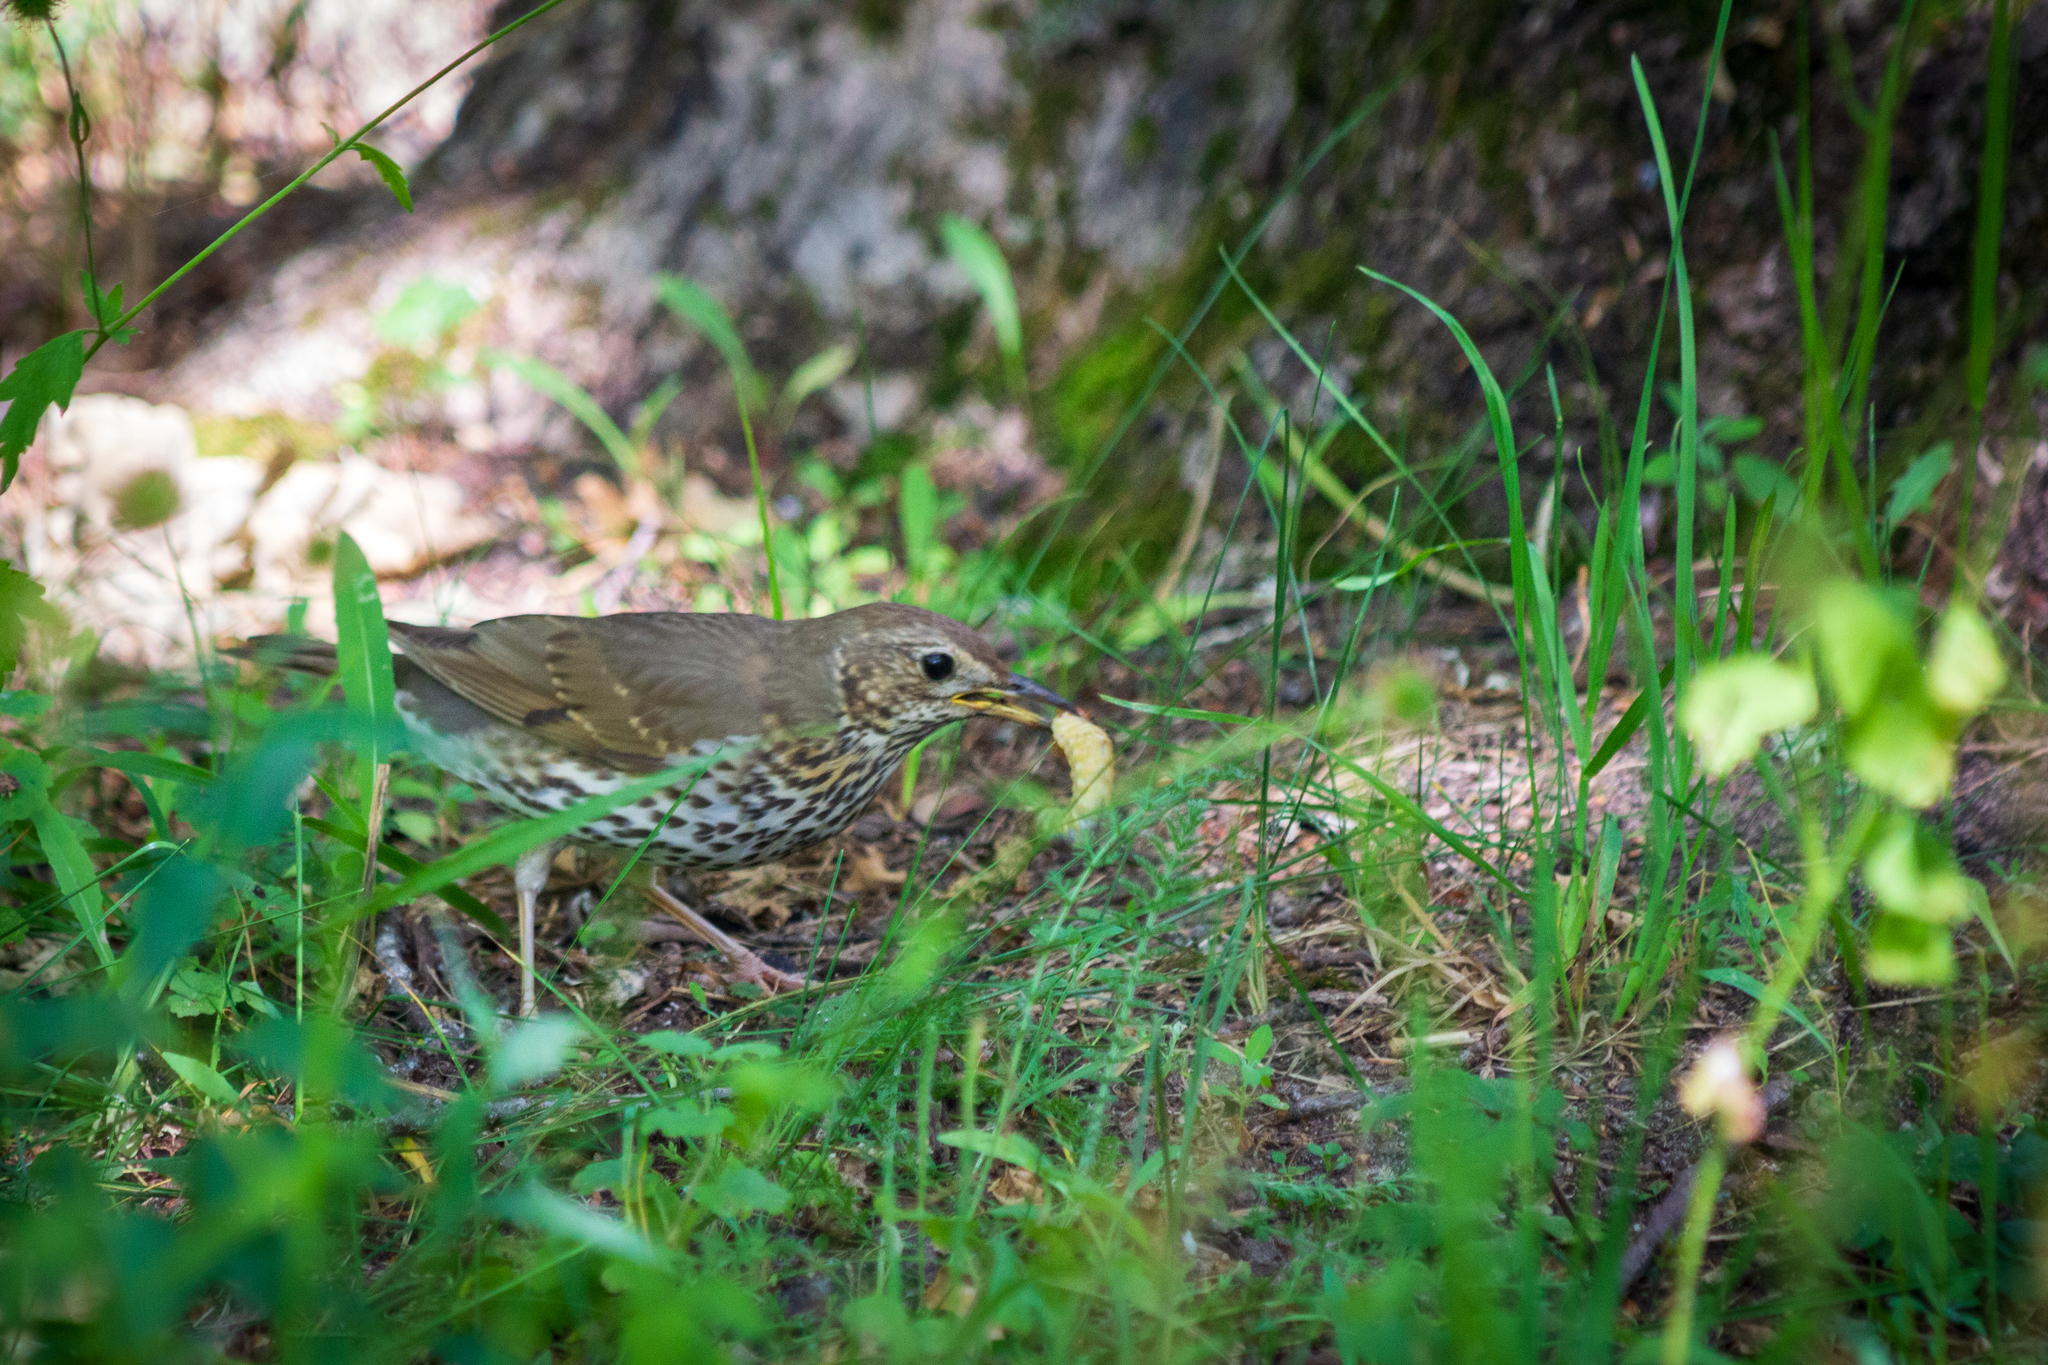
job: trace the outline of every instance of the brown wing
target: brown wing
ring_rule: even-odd
[[[633,771],[651,770],[700,741],[828,724],[838,698],[828,649],[807,648],[810,623],[779,623],[742,615],[647,613],[595,618],[520,616],[488,621],[468,630],[392,626],[405,654],[457,693],[501,718],[578,754]]]

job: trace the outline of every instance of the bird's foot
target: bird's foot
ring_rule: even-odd
[[[808,978],[773,967],[751,950],[730,937],[657,882],[647,889],[652,902],[726,957],[733,967],[732,979],[753,983],[769,993],[802,989],[812,984]]]
[[[732,980],[753,983],[769,994],[803,989],[813,984],[807,976],[778,969],[753,952],[742,948],[740,955],[729,955],[733,969]]]

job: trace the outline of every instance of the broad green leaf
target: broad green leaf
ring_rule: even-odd
[[[1036,1172],[1044,1163],[1042,1153],[1029,1139],[1016,1132],[998,1133],[977,1129],[951,1131],[937,1135],[939,1143],[987,1156]]]
[[[1731,473],[1737,486],[1749,501],[1759,506],[1775,496],[1778,516],[1787,516],[1797,505],[1801,491],[1799,484],[1776,461],[1748,455],[1737,455],[1731,463]]]
[[[44,600],[44,587],[29,575],[13,568],[9,561],[0,560],[0,679],[10,676],[18,664],[30,620],[52,624],[58,619],[56,611]],[[7,695],[18,697],[34,695],[16,692]],[[9,712],[9,714],[34,714],[38,712]],[[44,698],[42,709],[47,709],[48,701]],[[7,469],[11,478],[11,456]]]
[[[275,1017],[236,1037],[235,1049],[253,1059],[268,1075],[289,1077],[302,1093],[342,1098],[359,1110],[388,1110],[399,1096],[383,1063],[348,1025],[320,1013],[302,1021]]]
[[[725,1167],[709,1180],[693,1184],[689,1190],[691,1198],[715,1215],[736,1219],[755,1213],[779,1214],[789,1207],[789,1193],[760,1172],[748,1166],[734,1164]]]
[[[179,1053],[166,1051],[159,1054],[170,1069],[191,1088],[206,1098],[224,1107],[235,1105],[240,1099],[240,1093],[213,1067],[195,1058]]]
[[[607,1190],[620,1194],[628,1189],[629,1177],[624,1158],[615,1157],[591,1162],[577,1171],[570,1181],[570,1189],[575,1194],[587,1197]]]
[[[493,1053],[490,1070],[492,1088],[502,1091],[539,1079],[559,1069],[566,1059],[572,1046],[585,1033],[582,1024],[570,1016],[550,1015],[518,1026],[507,1034]]]
[[[52,704],[52,698],[44,694],[26,690],[0,691],[0,716],[20,718],[30,718],[44,714]],[[4,561],[0,561],[0,567],[4,567]]]
[[[481,306],[473,293],[465,286],[430,276],[424,276],[406,285],[393,303],[376,317],[374,324],[378,337],[393,344],[413,348],[436,343]]]
[[[657,1108],[648,1112],[641,1118],[646,1131],[673,1138],[698,1138],[716,1135],[734,1124],[736,1116],[730,1108],[715,1105],[706,1111],[686,1105]]]
[[[1837,580],[1822,588],[1815,603],[1813,621],[1826,678],[1846,714],[1857,716],[1873,703],[1888,680],[1896,687],[1918,667],[1911,632],[1905,621],[1878,592],[1852,580]]]
[[[101,966],[112,965],[115,956],[105,937],[99,873],[84,845],[78,824],[58,810],[49,800],[50,774],[42,759],[27,750],[15,750],[0,757],[0,825],[22,823],[32,825],[57,884],[57,894],[73,914]]]
[[[1760,655],[1746,655],[1708,665],[1699,672],[1684,700],[1680,718],[1697,749],[1704,771],[1721,777],[1752,758],[1766,734],[1811,721],[1818,709],[1817,691],[1810,673]]]
[[[698,1035],[671,1030],[660,1030],[643,1035],[639,1041],[645,1045],[661,1052],[679,1056],[704,1056],[712,1052],[713,1046],[708,1040]]]
[[[1943,925],[1970,913],[1973,902],[1973,883],[1958,870],[1948,843],[1909,814],[1896,811],[1864,860],[1863,875],[1874,896],[1886,910]]]
[[[357,143],[352,149],[365,161],[373,166],[407,213],[411,213],[414,206],[409,184],[403,171],[391,157],[368,144]]]
[[[1924,703],[1880,700],[1852,722],[1843,752],[1851,769],[1872,788],[1918,810],[1932,805],[1946,793],[1954,775],[1954,753],[1950,739],[1936,728],[1930,709]]]
[[[622,1222],[534,1182],[491,1199],[490,1204],[498,1214],[509,1220],[581,1244],[588,1248],[644,1264],[653,1264],[658,1258],[656,1251],[639,1232]]]
[[[841,1085],[835,1077],[810,1065],[776,1060],[742,1062],[729,1072],[733,1107],[742,1114],[752,1116],[787,1109],[815,1112],[825,1109],[840,1095]]]
[[[949,257],[966,275],[982,299],[1004,355],[1010,359],[1022,355],[1021,319],[1011,273],[1000,248],[983,228],[955,214],[947,214],[940,223],[940,234]]]
[[[761,408],[764,386],[728,313],[721,303],[693,280],[668,272],[656,276],[656,296],[681,318],[702,333],[720,353],[733,377],[742,402],[752,411]]]
[[[1977,611],[1959,603],[1945,613],[1934,639],[1926,666],[1927,690],[1937,704],[1958,716],[1970,716],[1987,704],[2004,686],[2008,674],[1996,639]]]
[[[1270,1024],[1261,1024],[1247,1039],[1244,1050],[1245,1059],[1254,1063],[1261,1062],[1270,1051],[1274,1040],[1274,1035]]]
[[[584,424],[598,439],[629,481],[638,481],[643,474],[638,450],[593,397],[554,367],[538,359],[492,350],[485,353],[485,361],[495,368],[509,371],[532,389],[555,402]]]
[[[10,403],[0,422],[0,492],[4,492],[16,474],[20,455],[34,439],[45,410],[54,404],[60,411],[67,410],[84,365],[84,331],[73,331],[59,335],[22,357],[0,383],[0,397]]]
[[[196,960],[188,957],[181,962],[168,983],[168,1007],[173,1014],[185,1017],[196,1017],[219,1014],[228,1007],[228,982],[219,974],[198,967]]]
[[[443,883],[434,893],[447,905],[479,923],[502,941],[509,941],[513,931],[506,921],[476,897],[459,887]],[[377,855],[379,864],[397,873],[403,878],[412,878],[425,872],[431,867],[395,848],[387,841],[380,840]],[[363,850],[366,840],[360,828],[353,829],[316,817],[304,817],[305,827],[325,835],[359,853]]]
[[[1885,519],[1888,525],[1895,527],[1901,524],[1907,517],[1929,505],[1934,491],[1953,465],[1953,448],[1950,442],[1941,442],[1919,455],[1893,482],[1885,509]]]
[[[1943,985],[1954,978],[1954,959],[1950,932],[1946,926],[1902,914],[1880,914],[1871,928],[1866,966],[1871,980],[1892,985]]]

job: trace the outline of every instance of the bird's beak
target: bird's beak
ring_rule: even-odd
[[[1020,703],[1030,701],[1052,706],[1060,710],[1078,713],[1078,708],[1055,692],[1028,678],[1013,673],[1006,683],[961,694],[952,699],[953,703],[984,715],[1005,719],[1036,727],[1043,727],[1049,722]]]

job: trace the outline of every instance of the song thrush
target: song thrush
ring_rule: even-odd
[[[417,753],[519,815],[546,815],[665,767],[711,759],[686,794],[680,782],[587,824],[570,839],[625,852],[647,842],[646,858],[684,868],[731,869],[773,861],[842,831],[860,814],[891,770],[923,739],[947,724],[979,714],[1044,726],[1026,701],[1075,710],[1054,692],[1009,670],[980,635],[956,621],[918,607],[879,602],[816,619],[781,621],[740,614],[648,613],[589,618],[531,615],[500,618],[462,629],[392,624],[397,706]],[[533,1013],[533,910],[560,842],[533,849],[515,864],[524,1013]],[[336,666],[333,646],[301,637],[257,637],[235,654],[325,675]],[[656,884],[656,901],[766,985],[800,982],[771,968]]]

